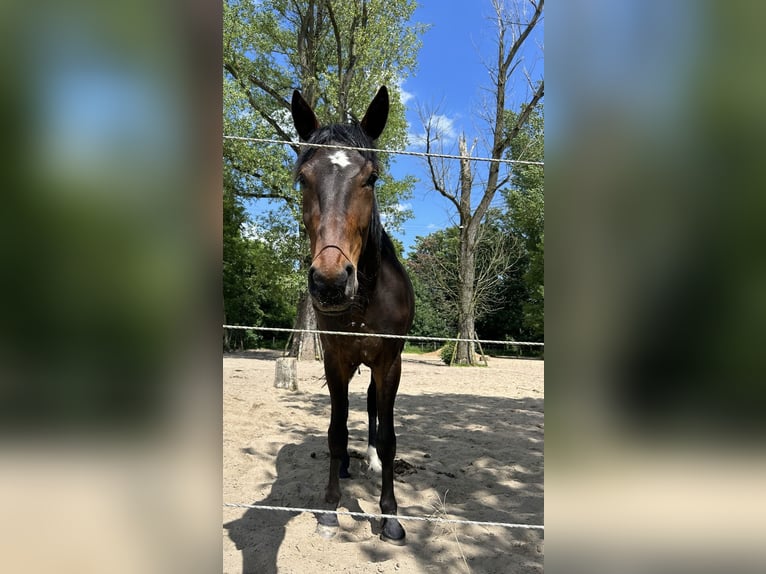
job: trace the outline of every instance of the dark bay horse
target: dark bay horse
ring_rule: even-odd
[[[304,146],[297,161],[295,176],[303,191],[303,221],[310,239],[312,263],[308,275],[308,286],[320,330],[406,335],[410,328],[414,314],[414,295],[410,280],[397,258],[391,241],[381,225],[374,188],[380,166],[374,151],[354,151]],[[325,501],[335,510],[341,497],[339,477],[348,477],[348,385],[356,369],[362,364],[368,365],[372,374],[367,397],[369,424],[368,454],[371,467],[382,470],[381,510],[383,514],[397,514],[397,506],[393,486],[396,439],[394,428],[394,403],[400,380],[403,339],[322,335],[325,374],[331,398],[331,418],[328,435],[331,462]],[[291,107],[294,126],[304,142],[371,148],[385,127],[389,108],[388,92],[384,85],[374,97],[361,122],[321,127],[313,111],[298,91],[293,92]],[[383,519],[381,539],[397,544],[404,544],[405,532],[398,519]],[[323,514],[318,517],[318,531],[329,538],[338,531],[337,514]]]

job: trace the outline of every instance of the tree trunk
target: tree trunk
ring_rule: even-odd
[[[291,345],[287,356],[307,361],[322,360],[323,356],[320,340],[318,334],[310,333],[296,332],[292,334]],[[306,330],[317,330],[316,316],[308,290],[308,284],[304,283],[305,287],[300,296],[297,308],[297,313],[293,329]],[[304,255],[301,265],[300,273],[306,278],[311,264],[309,241],[305,228],[301,225],[299,230],[302,248]]]
[[[473,341],[475,337],[475,298],[476,248],[478,240],[478,222],[475,216],[471,216],[471,194],[473,181],[470,162],[466,159],[460,159],[460,199],[459,203],[460,225],[460,231],[458,315],[459,338]],[[455,363],[459,365],[473,365],[477,364],[474,342],[461,341],[457,343]],[[465,157],[469,156],[465,137],[461,135],[459,139],[459,151],[461,156]]]
[[[295,332],[293,335],[288,356],[302,360],[321,360],[322,356],[321,345],[318,335],[311,333],[307,333]],[[298,308],[294,329],[317,329],[316,318],[310,297],[306,290],[302,294],[298,304]]]
[[[460,270],[459,302],[458,316],[459,338],[472,340],[476,339],[475,332],[475,310],[474,306],[475,270],[475,240],[469,236],[469,229],[466,227],[461,229],[460,256],[459,260]],[[477,361],[474,342],[458,342],[455,362],[459,365],[476,365]]]

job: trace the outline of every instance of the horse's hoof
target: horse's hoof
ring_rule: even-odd
[[[316,532],[324,539],[331,539],[339,532],[339,526],[338,515],[331,513],[316,514],[317,522]]]
[[[380,536],[381,540],[397,546],[401,546],[405,545],[405,532],[398,520],[390,519],[384,519]]]
[[[321,524],[317,524],[316,531],[317,534],[324,539],[329,540],[335,537],[339,531],[339,526],[328,526]]]

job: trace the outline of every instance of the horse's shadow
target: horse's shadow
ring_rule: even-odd
[[[242,554],[242,574],[277,574],[277,555],[285,534],[286,524],[297,514],[280,511],[270,511],[255,509],[249,509],[239,518],[224,524],[230,538]],[[286,444],[279,450],[276,463],[277,477],[267,497],[254,503],[261,505],[292,507],[298,506],[295,500],[287,500],[292,487],[289,483],[287,468],[293,466],[296,460],[303,460],[306,465],[315,453],[326,451],[326,438],[315,436],[308,436],[301,444]],[[309,504],[317,501],[304,501]]]
[[[254,503],[256,505],[270,506],[320,508],[327,506],[322,501],[329,458],[326,436],[309,435],[299,444],[292,443],[281,446],[276,459],[277,477],[268,496]],[[223,525],[230,538],[242,554],[242,574],[277,574],[277,555],[285,536],[287,523],[299,513],[256,509],[247,509],[241,517]],[[362,477],[360,470],[362,462],[357,459],[361,456],[351,445],[349,449],[355,458],[351,464],[352,480],[359,478],[370,500],[376,500],[380,488],[379,480],[370,481]],[[315,467],[317,479],[314,484],[301,483],[294,475],[296,465]],[[355,498],[344,496],[342,500],[343,509],[355,512],[364,512]],[[380,534],[380,526],[377,521],[371,521],[372,534]],[[250,448],[244,448],[243,452],[250,454]],[[358,522],[365,518],[352,517]]]
[[[462,518],[511,522],[521,521],[541,523],[543,519],[542,482],[542,400],[487,397],[464,394],[422,396],[401,395],[397,400],[399,446],[397,458],[403,462],[404,472],[396,478],[398,482],[407,482],[418,491],[432,488],[442,493],[455,488],[455,481],[460,481],[468,508]],[[276,462],[277,475],[269,495],[255,504],[291,507],[324,508],[323,497],[329,458],[326,435],[308,435],[298,444],[285,444],[278,452]],[[224,525],[230,538],[242,554],[242,574],[277,573],[277,555],[285,537],[287,524],[297,513],[248,509],[241,517]],[[540,450],[539,467],[513,477],[518,482],[513,490],[497,483],[491,471],[473,463],[496,455],[492,450],[499,441],[513,443],[513,450]],[[503,562],[505,553],[519,552],[519,541],[535,541],[537,534],[508,532],[495,538],[491,552],[477,546],[479,558],[471,565],[479,571],[495,571]],[[434,547],[429,540],[435,528],[422,529],[420,535],[408,536],[407,551],[426,567],[434,561]],[[380,491],[380,481],[360,477],[363,461],[352,458],[352,480],[357,488],[362,485],[364,499],[377,502]],[[363,550],[373,562],[388,556],[387,545],[365,544]],[[343,495],[341,505],[349,510],[362,511],[356,497]],[[489,483],[495,499],[506,500],[502,508],[483,501]],[[529,555],[530,572],[542,570],[542,556]],[[360,449],[353,439],[361,431],[350,426],[352,437],[348,445],[353,457]],[[355,399],[351,394],[351,409],[363,408],[361,395]],[[370,522],[372,535],[379,534],[377,520]],[[493,430],[470,430],[477,423]],[[310,401],[305,408],[317,409],[323,406]],[[340,486],[347,492],[350,485],[344,480]],[[521,520],[512,519],[514,513],[524,514]],[[462,541],[465,548],[473,542],[468,538]],[[462,448],[454,449],[455,441],[460,441]],[[499,461],[508,466],[516,461]],[[410,514],[405,506],[400,512]],[[445,424],[446,412],[450,424]]]

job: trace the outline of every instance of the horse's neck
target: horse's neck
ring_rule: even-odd
[[[380,268],[385,233],[382,229],[380,222],[377,220],[376,224],[380,233],[373,233],[372,225],[364,250],[360,259],[359,269],[362,275],[363,279],[360,283],[360,287],[370,296],[377,286],[377,281]]]

